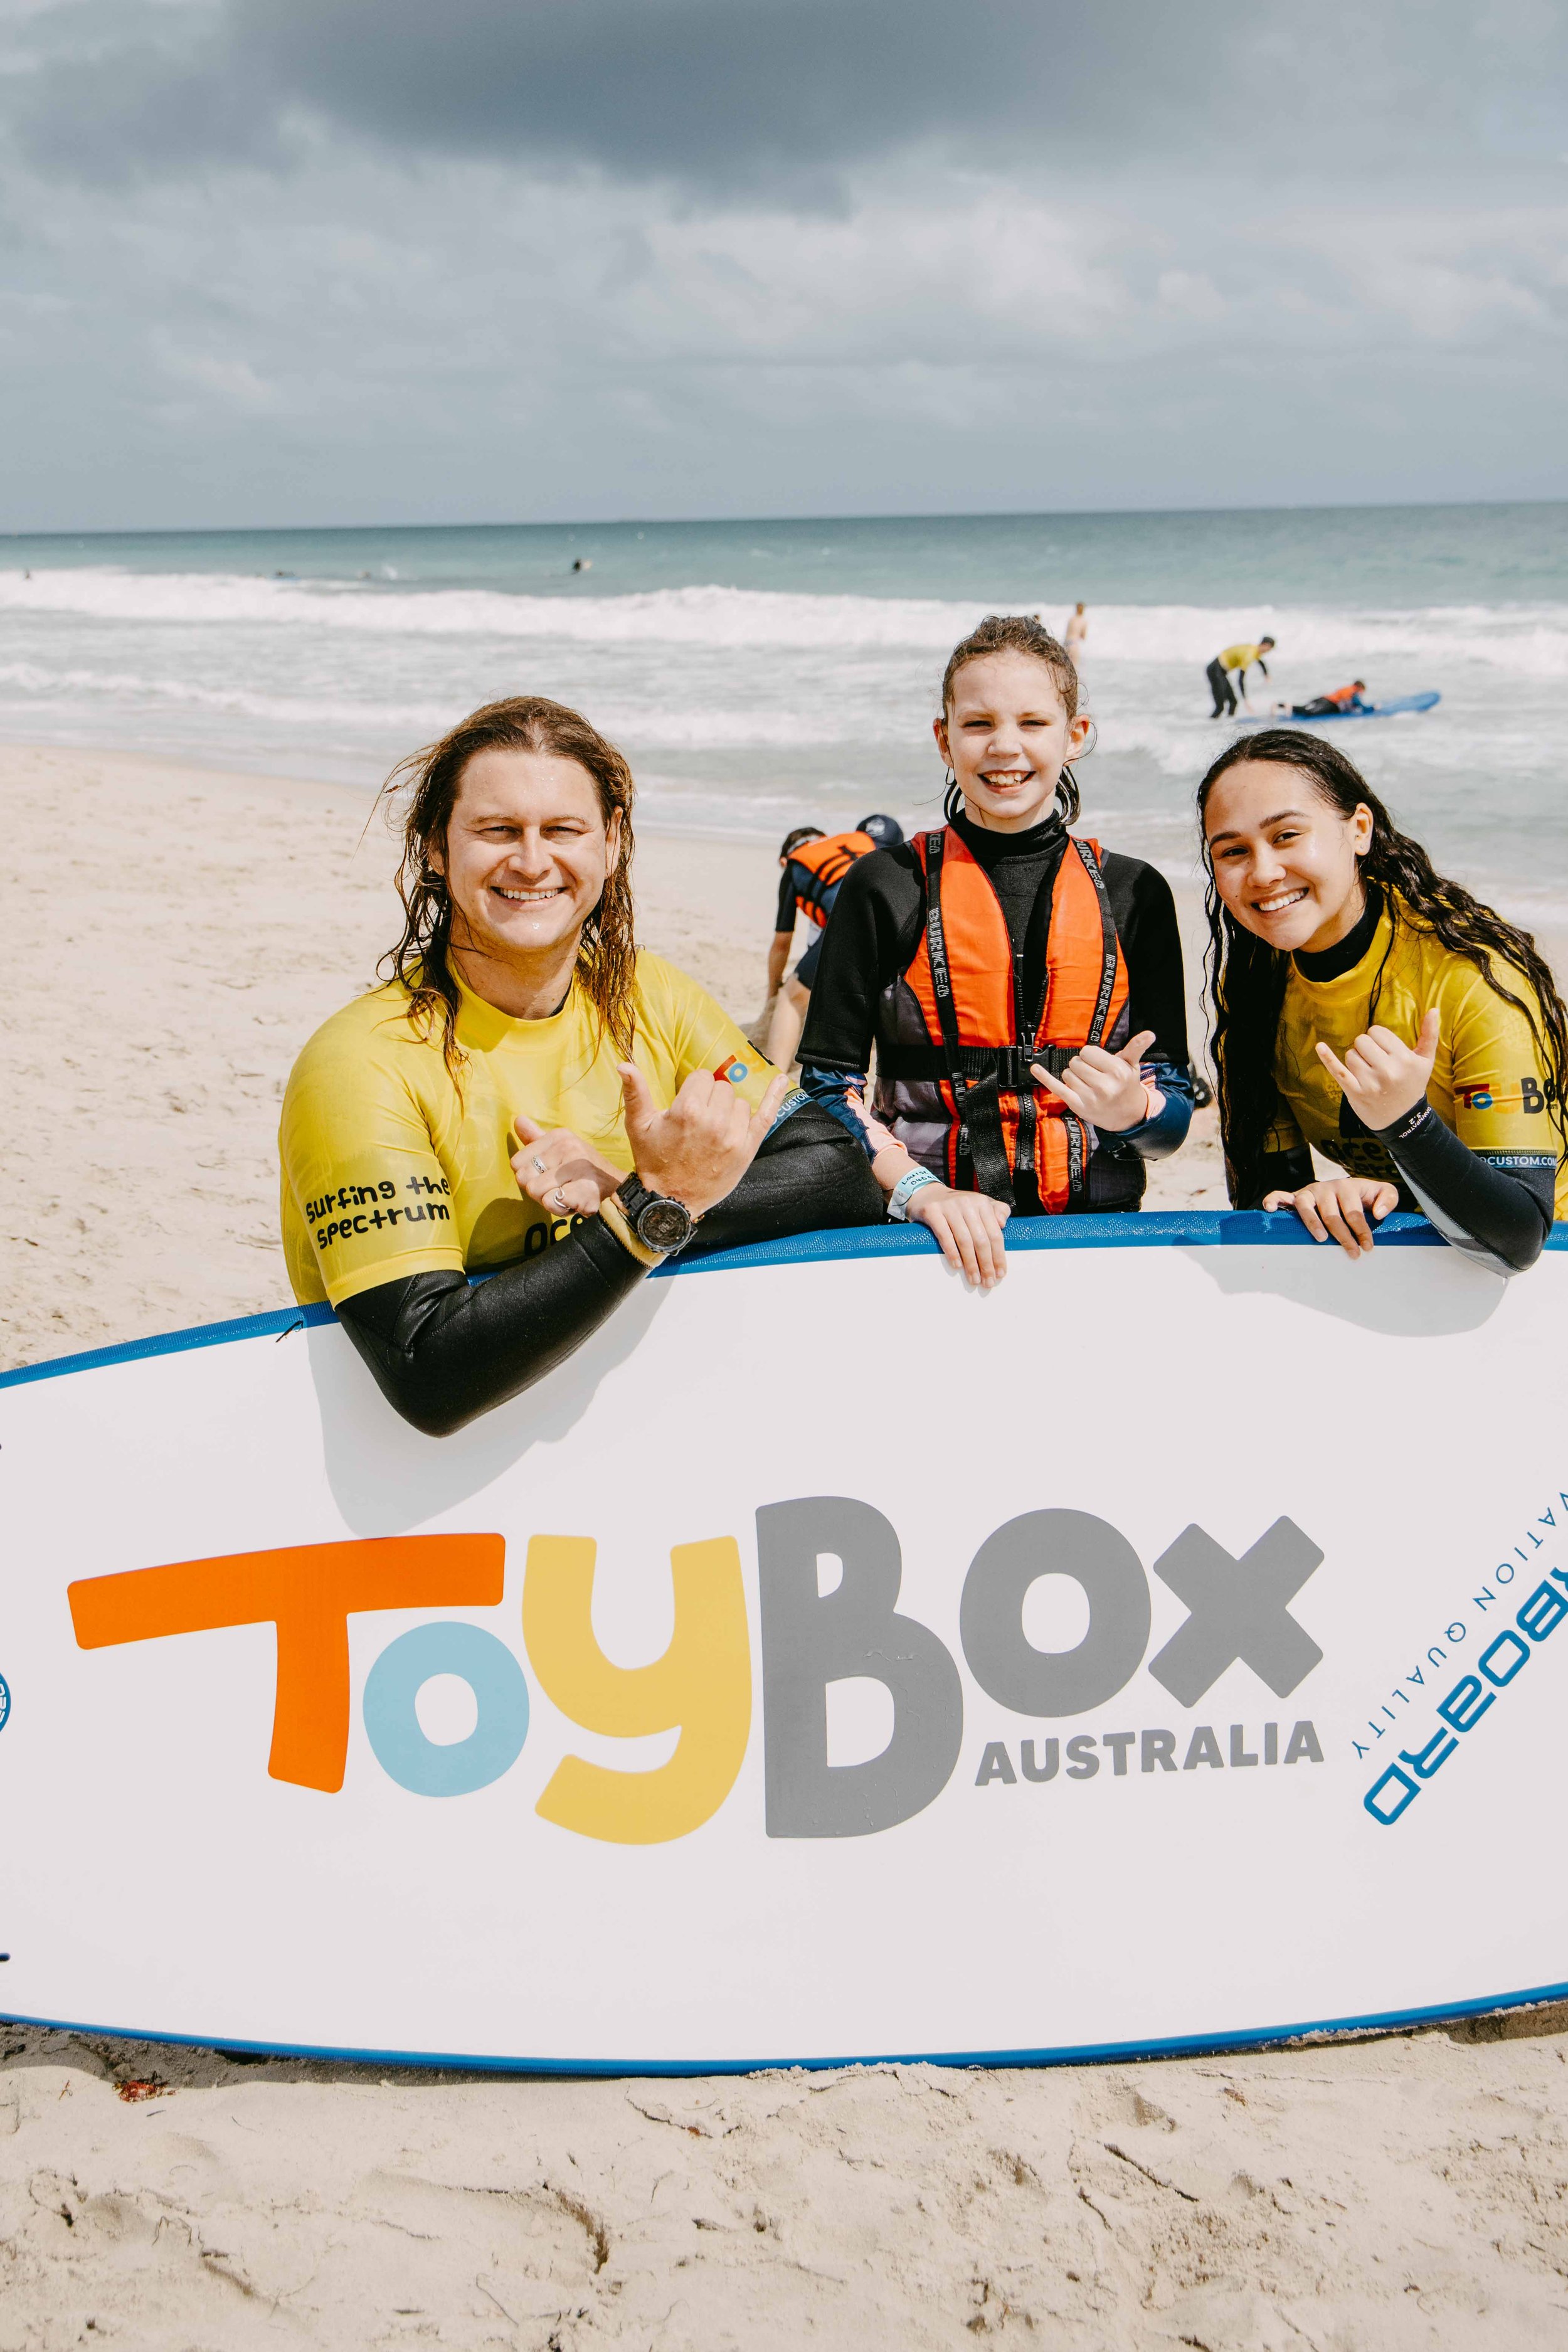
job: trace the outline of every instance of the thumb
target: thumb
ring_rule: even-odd
[[[1131,1037],[1121,1050],[1118,1058],[1121,1059],[1131,1069],[1137,1069],[1148,1046],[1154,1043],[1156,1032],[1143,1031]]]
[[[658,1108],[643,1074],[634,1063],[628,1061],[616,1065],[622,1086],[625,1118],[628,1136],[634,1139],[646,1130],[658,1113]]]
[[[521,1114],[514,1118],[513,1125],[514,1131],[521,1142],[525,1144],[535,1142],[546,1132],[542,1125]]]
[[[790,1083],[787,1075],[780,1073],[772,1080],[760,1104],[752,1114],[750,1124],[750,1136],[758,1143],[764,1139],[771,1129]]]
[[[1430,1008],[1424,1016],[1415,1046],[1416,1053],[1425,1060],[1434,1061],[1440,1038],[1440,1017],[1437,1009]]]

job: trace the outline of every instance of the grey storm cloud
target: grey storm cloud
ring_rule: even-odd
[[[29,461],[12,468],[0,517],[8,528],[609,514],[812,513],[1563,495],[1568,175],[1563,0],[5,0],[0,6],[0,436]]]
[[[1,100],[33,169],[89,180],[175,176],[224,161],[288,167],[298,127],[314,122],[396,153],[593,167],[621,179],[661,178],[711,193],[827,190],[838,174],[902,146],[946,142],[987,173],[1060,160],[1078,171],[1183,153],[1222,174],[1249,154],[1288,176],[1352,164],[1361,176],[1411,160],[1504,166],[1563,147],[1564,12],[1550,0],[1509,0],[1489,11],[1457,0],[1412,0],[1370,11],[1352,0],[1265,0],[1239,11],[1227,0],[979,0],[956,10],[948,0],[154,0],[37,7],[17,27]]]

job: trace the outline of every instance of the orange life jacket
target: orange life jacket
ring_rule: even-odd
[[[919,946],[900,982],[886,993],[879,1030],[875,1114],[917,1159],[956,1188],[979,1190],[1016,1204],[1014,1178],[1031,1170],[1046,1213],[1135,1204],[1142,1191],[1142,1163],[1117,1161],[1091,1199],[1090,1167],[1097,1151],[1096,1133],[1032,1078],[1032,1061],[1058,1075],[1087,1043],[1117,1051],[1129,1034],[1129,978],[1100,868],[1099,844],[1069,836],[1053,884],[1043,998],[1031,1018],[1022,1001],[1022,962],[1015,955],[1003,908],[985,872],[953,828],[917,835],[913,845],[926,880],[927,916]]]
[[[806,841],[789,852],[789,864],[804,868],[812,879],[805,889],[795,889],[796,908],[818,925],[825,927],[830,908],[830,897],[854,864],[879,845],[868,834],[856,830]]]

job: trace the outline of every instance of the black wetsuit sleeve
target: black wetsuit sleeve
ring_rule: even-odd
[[[447,1435],[537,1382],[572,1354],[637,1286],[647,1271],[601,1220],[590,1217],[547,1251],[474,1286],[457,1271],[425,1272],[378,1286],[342,1303],[338,1317],[390,1404],[406,1420],[430,1436]],[[693,1248],[707,1252],[799,1232],[881,1221],[883,1199],[860,1149],[827,1114],[805,1102],[774,1127],[736,1190],[702,1219]]]
[[[1425,1100],[1400,1120],[1376,1133],[1393,1160],[1403,1183],[1423,1213],[1453,1245],[1504,1276],[1527,1270],[1540,1255],[1552,1225],[1557,1162],[1553,1154],[1479,1153],[1456,1135]]]
[[[923,893],[914,852],[907,846],[873,852],[850,867],[837,893],[832,919],[823,934],[818,965],[799,1052],[801,1066],[862,1075],[868,1067],[880,992],[906,969],[914,953],[922,919]]]
[[[593,1217],[534,1259],[510,1266],[474,1286],[456,1270],[422,1272],[363,1291],[339,1307],[339,1318],[394,1410],[428,1436],[446,1436],[536,1382],[573,1353],[638,1285],[647,1271],[602,1221]]]
[[[1181,937],[1174,899],[1169,884],[1158,869],[1140,860],[1107,852],[1102,865],[1107,891],[1125,956],[1130,982],[1129,1016],[1131,1034],[1152,1029],[1155,1038],[1145,1058],[1167,1063],[1184,1073],[1190,1061]]]
[[[782,874],[775,921],[775,932],[794,932],[797,911],[793,865],[786,862]]]

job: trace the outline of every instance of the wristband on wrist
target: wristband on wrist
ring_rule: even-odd
[[[907,1221],[909,1203],[916,1192],[927,1186],[941,1181],[931,1171],[917,1167],[904,1175],[895,1186],[887,1202],[887,1215],[896,1221]]]
[[[1406,1140],[1425,1122],[1428,1116],[1436,1117],[1429,1101],[1425,1097],[1398,1118],[1383,1128],[1371,1130],[1384,1145]]]

